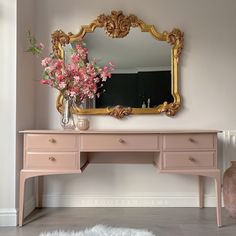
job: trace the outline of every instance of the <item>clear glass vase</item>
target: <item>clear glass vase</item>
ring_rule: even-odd
[[[63,112],[61,114],[61,125],[63,129],[65,129],[74,130],[76,127],[75,122],[73,116],[72,112],[71,114],[71,109],[73,105],[74,101],[74,99],[72,98],[68,98],[63,100]]]

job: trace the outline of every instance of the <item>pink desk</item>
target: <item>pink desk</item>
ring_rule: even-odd
[[[19,226],[22,226],[23,222],[24,194],[25,183],[26,179],[34,177],[58,174],[68,174],[81,173],[91,161],[90,154],[96,152],[153,152],[153,157],[150,162],[163,173],[175,173],[193,175],[199,176],[199,206],[204,208],[203,176],[212,177],[215,181],[216,194],[217,200],[216,204],[217,224],[220,228],[222,224],[221,217],[221,175],[220,170],[217,166],[217,131],[202,130],[162,131],[88,131],[84,132],[72,131],[38,130],[21,131],[24,135],[24,161],[23,168],[20,173],[19,217]]]

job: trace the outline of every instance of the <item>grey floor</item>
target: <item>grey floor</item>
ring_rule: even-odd
[[[148,229],[158,236],[214,236],[218,235],[231,236],[236,236],[236,219],[229,218],[224,210],[223,213],[223,221],[224,227],[220,228],[216,227],[216,219],[215,208],[206,208],[202,209],[196,208],[42,208],[34,211],[25,221],[25,225],[22,227],[0,227],[0,236],[35,236],[44,231],[51,231],[59,229],[68,230],[81,230],[97,224],[103,224],[118,227],[126,227]]]

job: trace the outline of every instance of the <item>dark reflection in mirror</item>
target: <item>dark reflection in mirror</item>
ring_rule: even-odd
[[[119,105],[126,107],[141,108],[154,108],[165,102],[169,103],[173,102],[173,97],[171,93],[171,45],[165,42],[158,41],[152,37],[147,33],[143,33],[138,29],[133,29],[125,38],[119,39],[114,39],[107,37],[102,29],[98,29],[92,34],[87,34],[83,39],[89,51],[88,60],[92,60],[96,58],[98,64],[104,65],[111,61],[115,64],[115,70],[112,74],[112,78],[108,79],[102,88],[105,92],[101,93],[100,97],[92,101],[85,101],[79,106],[82,108],[102,108],[111,107]],[[71,53],[77,42],[75,41],[64,47],[65,57],[66,62],[69,63]]]
[[[116,74],[112,74],[112,79],[108,79],[104,87],[105,91],[98,100],[96,98],[96,108],[102,108],[111,106],[115,106],[118,104],[126,107],[143,108],[151,108],[156,107],[166,101],[169,103],[173,102],[173,98],[171,94],[171,71],[143,71],[136,73]]]

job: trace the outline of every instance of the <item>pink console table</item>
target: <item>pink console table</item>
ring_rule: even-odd
[[[217,201],[216,203],[217,223],[219,227],[222,225],[221,216],[221,175],[220,170],[217,166],[217,131],[210,131],[206,130],[200,131],[193,130],[185,131],[111,131],[88,131],[84,132],[72,131],[38,130],[29,130],[27,131],[21,131],[24,135],[24,161],[23,168],[20,173],[19,215],[19,226],[22,226],[23,222],[24,194],[25,183],[26,179],[33,177],[58,174],[64,174],[81,173],[91,161],[90,154],[97,152],[151,152],[154,154],[150,162],[163,173],[175,173],[193,175],[199,176],[199,206],[204,208],[203,176],[211,177],[215,180],[216,196]]]

